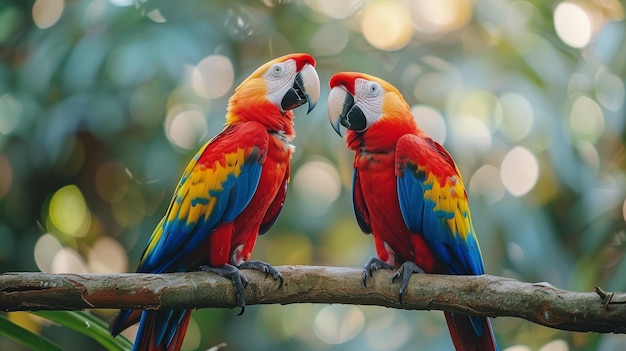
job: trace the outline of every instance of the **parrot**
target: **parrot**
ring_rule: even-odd
[[[255,269],[273,277],[281,288],[283,281],[282,274],[269,264],[258,260],[249,260],[258,235],[266,233],[276,220],[283,206],[290,174],[290,160],[295,148],[292,143],[295,137],[293,109],[308,103],[307,115],[315,106],[320,94],[320,84],[313,56],[303,53],[294,53],[271,60],[258,68],[237,87],[227,103],[225,123],[221,132],[204,144],[185,168],[164,216],[154,230],[141,257],[137,272],[154,274],[202,270],[218,274],[231,280],[234,285],[237,304],[242,315],[245,307],[243,290],[247,284],[247,279],[239,269]],[[140,322],[133,350],[180,350],[192,310],[149,310],[125,309],[115,316],[108,327],[114,337],[131,325]]]
[[[346,147],[354,152],[352,179],[352,201],[357,224],[364,233],[373,235],[377,257],[371,257],[363,268],[363,284],[367,288],[367,279],[378,269],[396,270],[391,281],[400,280],[399,299],[401,304],[412,273],[428,273],[458,275],[484,275],[483,260],[472,222],[466,193],[459,170],[449,152],[420,129],[400,91],[389,83],[377,77],[357,72],[338,72],[330,78],[327,110],[330,123],[337,134],[342,137],[341,126],[345,127]],[[445,312],[445,317],[454,346],[459,351],[486,351],[498,349],[489,318]]]

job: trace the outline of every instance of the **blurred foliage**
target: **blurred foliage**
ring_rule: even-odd
[[[371,238],[361,235],[351,212],[351,155],[326,122],[325,100],[328,77],[340,70],[362,71],[383,77],[403,91],[420,124],[449,149],[459,165],[471,199],[472,211],[488,273],[530,281],[546,281],[565,289],[590,291],[595,284],[610,290],[626,290],[625,229],[626,208],[624,82],[626,63],[624,5],[616,0],[575,0],[565,3],[530,0],[369,1],[359,0],[250,1],[80,0],[0,1],[0,271],[41,270],[53,272],[132,272],[154,225],[163,213],[181,171],[201,143],[221,130],[227,99],[236,85],[264,61],[289,52],[308,52],[317,57],[323,98],[310,116],[296,110],[297,146],[286,207],[271,231],[259,240],[253,256],[276,265],[295,264],[361,266],[374,252]],[[184,348],[203,350],[225,341],[229,350],[400,350],[420,345],[423,350],[452,349],[442,313],[408,312],[372,307],[297,305],[250,307],[242,318],[230,310],[202,310],[194,312]],[[623,336],[561,332],[512,318],[498,318],[493,323],[502,350],[621,350],[626,340]],[[8,318],[70,350],[98,349],[99,345],[67,330],[18,313]],[[22,349],[8,338],[0,337],[0,349]],[[107,320],[114,311],[93,311]]]
[[[28,347],[32,350],[37,350],[62,351],[63,349],[46,338],[27,329],[11,321],[3,315],[0,315],[0,334],[5,336],[23,345]]]

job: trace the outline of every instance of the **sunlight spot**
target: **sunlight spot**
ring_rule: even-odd
[[[159,9],[154,9],[147,13],[146,16],[153,21],[157,23],[164,23],[167,21],[166,20]]]
[[[413,32],[412,24],[406,8],[398,2],[392,2],[376,1],[370,3],[363,9],[360,22],[362,32],[366,40],[377,49],[389,51],[399,50],[407,45],[411,39]]]
[[[128,271],[128,259],[125,249],[115,240],[109,237],[104,236],[97,239],[87,254],[87,260],[90,273],[123,273]]]
[[[415,97],[422,102],[431,104],[432,105],[437,105],[446,103],[455,88],[458,84],[451,69],[447,69],[446,73],[436,72],[429,72],[424,74],[419,77],[415,84],[414,93]]]
[[[48,273],[52,273],[52,262],[57,252],[61,250],[62,246],[58,240],[48,232],[40,237],[35,244],[34,251],[34,256],[35,262],[40,271]]]
[[[475,117],[462,115],[457,117],[453,120],[451,125],[455,142],[461,147],[470,147],[482,151],[488,150],[492,144],[492,140],[490,131],[484,121]]]
[[[524,260],[524,253],[522,249],[518,244],[510,242],[506,245],[507,255],[509,259],[514,264],[519,265],[523,264]]]
[[[310,334],[311,324],[312,322],[310,318],[304,318],[301,316],[313,316],[316,312],[317,307],[312,304],[295,304],[290,306],[291,312],[289,313],[280,313],[280,320],[277,324],[277,328],[288,338],[300,338],[303,332],[307,330],[307,334]]]
[[[504,185],[511,194],[518,197],[528,193],[534,187],[537,182],[539,174],[539,166],[536,157],[527,149],[520,146],[516,146],[508,152],[502,161],[501,166],[501,178]]]
[[[304,3],[310,8],[316,11],[324,14],[332,18],[339,19],[347,18],[356,12],[363,4],[363,0],[344,0],[340,1],[334,0],[304,0]]]
[[[301,199],[301,203],[305,208],[307,215],[314,217],[323,215],[329,210],[330,204],[336,200],[339,196],[341,191],[341,182],[339,174],[335,167],[327,161],[318,159],[304,164],[300,167],[294,176],[293,183],[294,190],[297,196]]]
[[[376,319],[369,321],[364,331],[364,336],[366,340],[366,344],[374,351],[383,351],[402,350],[402,348],[412,336],[414,326],[412,322],[407,321],[401,314],[396,311],[386,311],[378,315]]]
[[[221,55],[210,55],[201,60],[193,69],[192,74],[192,85],[195,92],[201,97],[209,99],[213,99],[221,97],[229,91],[234,82],[234,69],[230,59]]]
[[[36,0],[34,4],[33,3],[32,14],[33,20],[36,26],[42,29],[48,28],[56,24],[62,15],[65,7],[64,0]]]
[[[542,346],[538,351],[569,351],[569,347],[565,340],[561,339],[557,339],[549,342]]]
[[[506,14],[506,18],[502,20],[505,21],[510,37],[525,38],[530,30],[528,27],[533,23],[530,21],[536,20],[537,16],[541,16],[541,14],[535,6],[527,1],[519,0],[511,1]]]
[[[526,137],[531,130],[533,125],[534,115],[533,109],[529,101],[521,95],[514,93],[507,93],[501,97],[500,101],[503,115],[499,127],[503,134],[507,136],[510,141],[517,141]]]
[[[623,81],[617,76],[605,70],[607,69],[600,69],[596,74],[594,81],[595,92],[599,102],[610,111],[618,111],[623,106],[626,93]]]
[[[123,7],[134,5],[136,0],[109,0],[110,3],[116,6]]]
[[[500,122],[497,118],[502,116],[495,113],[499,102],[496,96],[484,90],[475,90],[465,93],[455,108],[455,114],[473,117],[480,120],[488,127],[490,131],[494,130]]]
[[[463,27],[467,24],[472,17],[473,11],[473,0],[440,0],[436,1],[428,0],[414,0],[410,2],[411,6],[411,14],[415,25],[420,31],[432,33],[437,32],[446,32]]]
[[[469,193],[481,196],[485,198],[488,204],[492,204],[500,200],[504,195],[505,190],[500,177],[500,171],[495,167],[491,165],[482,165],[472,176],[469,183]]]
[[[594,144],[604,131],[604,115],[599,105],[592,99],[584,95],[582,95],[577,97],[571,108],[570,117],[570,127],[576,137],[581,138]]]
[[[54,256],[51,266],[51,273],[55,274],[68,273],[88,273],[85,262],[81,256],[73,249],[65,247],[58,251]]]
[[[22,104],[9,93],[5,93],[4,95],[0,96],[0,133],[6,135],[7,135],[14,131],[18,125],[20,120],[23,108]]]
[[[515,346],[511,346],[503,350],[504,351],[531,351],[533,350],[529,347],[525,345],[513,345]]]
[[[95,25],[101,21],[104,16],[106,16],[107,12],[108,5],[107,0],[94,0],[87,4],[84,8],[84,14],[82,17],[84,24]]]
[[[323,341],[328,344],[342,344],[352,339],[360,333],[364,327],[365,321],[364,315],[357,306],[330,305],[323,308],[317,313],[314,320],[313,329],[316,335]]]
[[[581,93],[585,93],[589,92],[592,86],[591,79],[582,73],[574,72],[570,78],[567,85],[567,90],[568,94],[577,93],[575,92]]]
[[[569,2],[561,2],[556,7],[554,13],[554,25],[557,34],[562,41],[569,46],[575,48],[582,48],[588,45],[592,37],[592,24],[590,16],[580,5]]]
[[[168,112],[164,122],[166,135],[169,141],[175,145],[184,149],[191,150],[197,148],[200,143],[204,141],[208,133],[208,126],[202,110],[199,106],[186,104],[179,104],[172,107]]]
[[[600,168],[600,156],[595,146],[587,141],[582,140],[576,143],[576,148],[579,154],[581,159],[587,164],[590,170],[597,174]]]
[[[64,234],[76,237],[81,237],[85,236],[89,227],[90,215],[82,193],[76,185],[68,185],[56,191],[52,197],[49,204],[49,217],[53,225]]]
[[[432,139],[442,144],[445,142],[446,136],[446,124],[444,119],[440,112],[430,106],[424,105],[416,105],[411,108],[411,111],[419,127],[425,131]]]

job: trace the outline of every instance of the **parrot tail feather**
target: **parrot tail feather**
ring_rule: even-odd
[[[133,349],[133,351],[145,350],[150,351],[176,351],[180,350],[190,318],[192,309],[186,310],[170,310],[144,311],[140,323]]]
[[[142,310],[125,309],[120,311],[112,320],[109,325],[109,330],[112,336],[116,336],[126,329],[132,325],[136,324],[140,319]]]
[[[445,317],[452,340],[457,351],[498,351],[498,347],[495,339],[489,318],[481,317],[473,317],[447,312],[445,312]]]

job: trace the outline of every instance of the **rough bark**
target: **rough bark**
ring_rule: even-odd
[[[284,285],[280,290],[276,281],[256,271],[243,270],[250,281],[245,293],[246,305],[309,303],[371,305],[410,310],[438,310],[493,317],[518,317],[553,328],[575,331],[626,333],[626,293],[607,293],[598,287],[595,292],[575,292],[559,289],[546,284],[530,284],[507,278],[486,275],[474,276],[413,275],[402,305],[398,301],[398,283],[391,283],[392,271],[379,270],[367,282],[367,288],[363,286],[361,269],[353,268],[298,266],[280,266],[276,268],[284,275]],[[0,310],[8,311],[29,310],[69,310],[103,308],[179,309],[186,308],[234,308],[235,304],[233,284],[228,280],[207,272],[156,274],[76,274],[10,273],[0,274]]]

